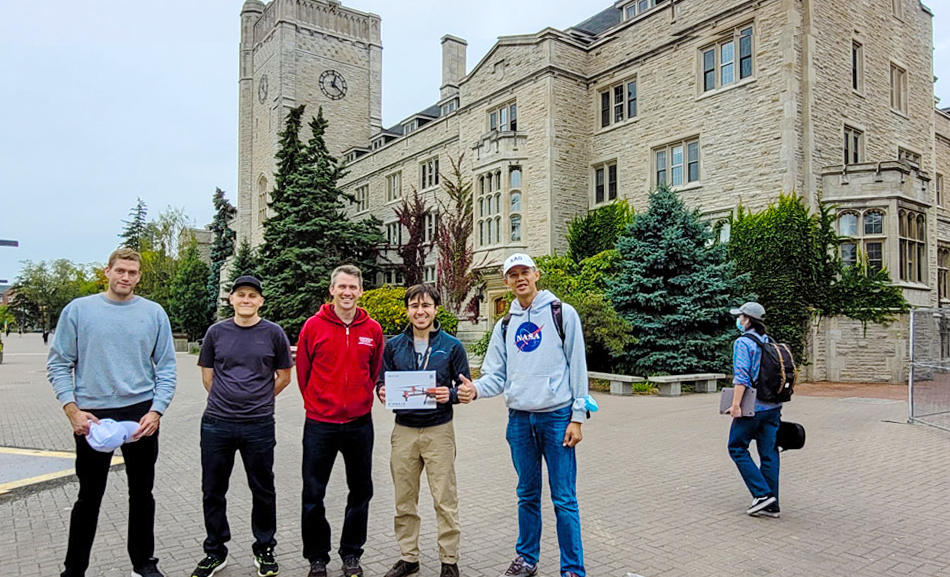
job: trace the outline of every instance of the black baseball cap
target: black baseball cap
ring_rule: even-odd
[[[254,288],[258,293],[263,294],[261,282],[253,276],[247,275],[236,278],[233,284],[230,292],[232,293],[238,289],[239,287],[246,286]]]

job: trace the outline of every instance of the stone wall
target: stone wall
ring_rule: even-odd
[[[908,367],[908,337],[909,315],[904,314],[887,327],[868,323],[866,331],[860,322],[840,317],[823,319],[812,328],[812,341],[810,364],[806,367],[805,376],[811,381],[882,382],[898,383],[906,382]]]

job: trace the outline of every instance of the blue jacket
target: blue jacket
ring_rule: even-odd
[[[470,370],[467,355],[463,346],[458,339],[442,331],[436,321],[434,329],[429,335],[429,352],[428,363],[425,369],[417,365],[412,326],[408,325],[404,332],[386,341],[383,357],[383,371],[377,384],[377,391],[384,382],[385,371],[403,371],[432,370],[436,371],[436,385],[450,388],[450,403],[439,404],[435,410],[394,410],[396,423],[404,426],[420,428],[440,425],[451,421],[453,416],[452,405],[459,402],[457,392],[457,378],[460,373],[470,379]]]

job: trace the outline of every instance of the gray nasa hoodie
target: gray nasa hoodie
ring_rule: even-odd
[[[564,339],[563,344],[557,332],[550,305],[557,299],[550,291],[544,290],[538,293],[528,309],[524,309],[516,299],[510,306],[510,322],[503,342],[501,322],[496,322],[481,369],[483,375],[474,383],[480,398],[492,397],[504,392],[506,404],[511,409],[535,412],[549,412],[568,405],[572,405],[572,421],[583,422],[586,416],[586,398],[588,394],[588,382],[584,338],[579,317],[575,309],[566,303],[562,304]]]

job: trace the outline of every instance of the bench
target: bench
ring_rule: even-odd
[[[679,396],[681,393],[681,385],[684,383],[694,383],[695,391],[699,393],[713,393],[717,392],[717,380],[728,378],[726,374],[712,373],[705,373],[703,374],[671,375],[663,376],[653,376],[648,378],[648,381],[656,385],[659,389],[660,396]]]
[[[615,374],[588,371],[588,377],[592,379],[604,380],[610,382],[610,394],[619,395],[632,395],[632,383],[637,382],[643,382],[647,379],[639,376],[631,376]]]

